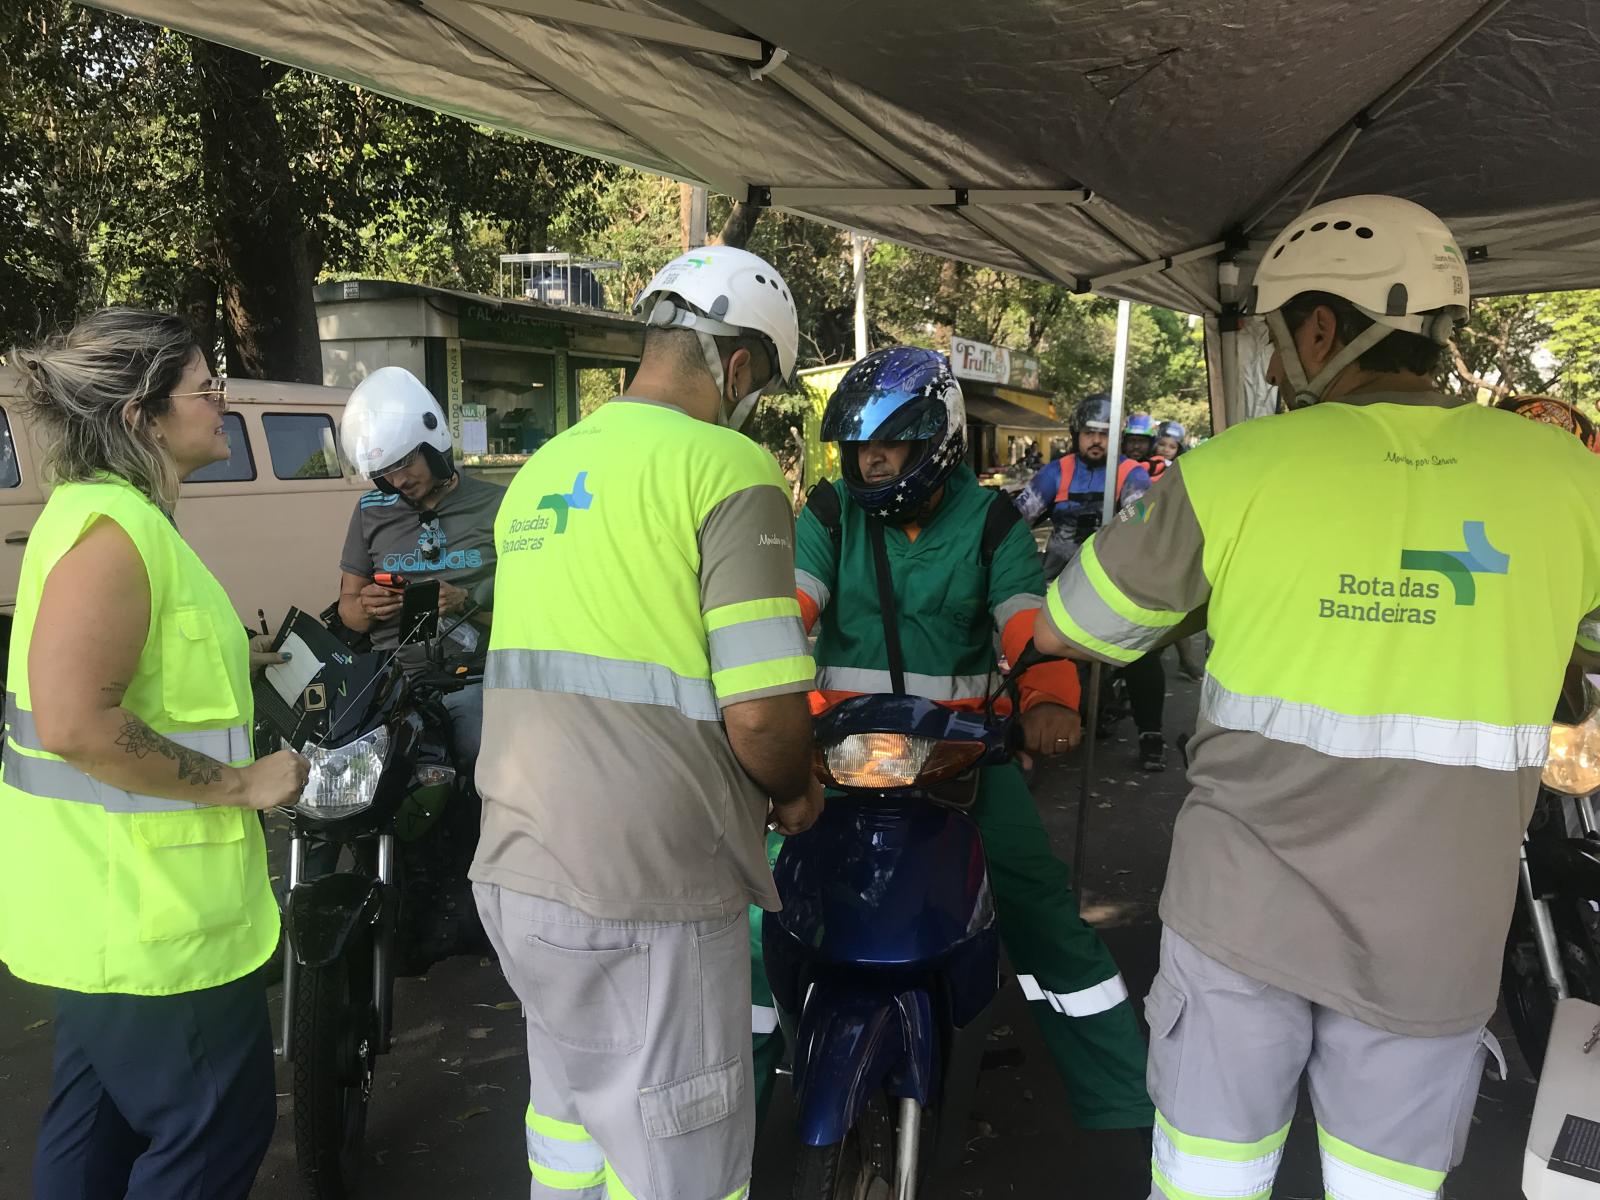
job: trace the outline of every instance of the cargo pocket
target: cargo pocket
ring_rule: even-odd
[[[1464,1156],[1487,1061],[1493,1055],[1501,1080],[1507,1078],[1505,1061],[1497,1037],[1484,1028],[1471,1052],[1466,1075],[1459,1092],[1453,1126],[1453,1141],[1450,1162],[1451,1170],[1460,1165]]]
[[[139,899],[139,935],[142,941],[172,940],[247,924],[250,918],[244,882],[245,820],[255,815],[237,808],[211,808],[192,811],[132,814],[131,819],[135,841],[144,854],[135,869]]]
[[[1182,1017],[1187,997],[1162,975],[1158,974],[1145,1001],[1145,1013],[1150,1029],[1150,1042],[1147,1071],[1147,1088],[1151,1099],[1157,1108],[1170,1113],[1176,1109],[1177,1094],[1181,1079],[1182,1053]]]
[[[585,1051],[621,1055],[635,1054],[643,1046],[649,993],[649,947],[641,943],[614,949],[565,949],[528,934],[527,946],[532,968],[530,976],[538,1017],[549,1037],[563,1045]]]
[[[223,654],[222,643],[208,607],[179,607],[162,620],[161,634],[163,697],[167,712],[186,724],[236,719],[240,714]]]
[[[734,1057],[718,1065],[662,1085],[641,1089],[639,1100],[647,1141],[653,1194],[660,1200],[697,1200],[734,1195],[749,1183],[755,1128],[754,1105],[745,1098],[751,1070],[743,1057]]]
[[[696,948],[700,975],[702,1023],[702,1056],[699,1063],[724,1062],[750,1047],[751,1002],[749,992],[751,973],[751,946],[747,912],[741,911],[728,920],[726,925],[696,937]]]

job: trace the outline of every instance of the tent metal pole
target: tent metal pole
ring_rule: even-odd
[[[552,21],[556,23],[606,31],[657,43],[712,53],[749,62],[760,62],[766,55],[760,39],[708,30],[682,22],[666,20],[577,0],[473,0],[479,6]]]
[[[1366,106],[1308,157],[1287,183],[1280,188],[1241,225],[1246,234],[1261,224],[1320,170],[1327,156],[1334,155],[1336,167],[1360,133],[1384,115],[1410,90],[1429,75],[1463,43],[1504,8],[1511,0],[1488,0],[1474,14],[1454,30],[1427,55],[1374,101]],[[1323,187],[1332,173],[1331,167],[1322,183]]]
[[[1111,416],[1106,458],[1101,528],[1109,527],[1117,511],[1117,480],[1124,409],[1131,320],[1131,302],[1119,299],[1113,368]],[[1073,884],[1082,902],[1087,845],[1086,836],[1098,732],[1100,687],[1104,665],[1097,660],[1091,663],[1088,706],[1089,722],[1086,736],[1074,848]]]
[[[747,193],[747,182],[727,170],[723,165],[639,118],[636,110],[617,98],[608,95],[553,54],[495,23],[473,4],[457,0],[418,0],[419,6],[430,15],[498,57],[605,120],[681,168],[688,176],[728,195],[741,197]]]
[[[1335,172],[1353,147],[1362,130],[1359,126],[1352,125],[1329,154],[1327,164],[1319,173],[1309,191],[1300,211],[1305,212],[1315,205]]]
[[[1233,328],[1221,327],[1219,334],[1225,419],[1228,428],[1246,419],[1243,411],[1242,378],[1240,369],[1238,339],[1239,332],[1236,324]]]
[[[1214,256],[1224,250],[1229,244],[1225,241],[1219,241],[1165,257],[1157,258],[1103,275],[1095,276],[1085,281],[1093,291],[1161,272],[1186,263]]]
[[[932,189],[948,186],[936,171],[919,163],[784,62],[773,65],[763,76],[781,87],[804,106],[831,123],[841,132],[912,182]],[[955,212],[1026,262],[1045,279],[1079,289],[1082,282],[1073,274],[1047,262],[1036,247],[1000,227],[989,214],[969,207],[956,207]]]
[[[905,206],[952,207],[956,206],[995,207],[1018,205],[1075,205],[1086,203],[1092,195],[1089,189],[1031,190],[971,190],[948,187],[900,188],[866,188],[789,187],[778,185],[765,188],[766,198],[772,206],[787,208],[830,207]]]
[[[1116,230],[1099,217],[1088,207],[1081,207],[1075,210],[1104,235],[1112,239],[1129,252],[1148,260],[1155,257],[1152,251],[1129,236]],[[1220,307],[1215,299],[1173,276],[1171,283],[1197,304],[1200,313],[1215,313],[1220,311]]]

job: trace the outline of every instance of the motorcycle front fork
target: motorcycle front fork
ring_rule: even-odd
[[[392,1029],[392,989],[385,985],[392,939],[386,928],[380,928],[373,940],[373,978],[375,985],[379,1032],[379,1044],[383,1052],[388,1051]],[[279,1056],[286,1060],[292,1057],[294,1050],[296,980],[299,968],[290,936],[286,930],[282,941],[284,958],[282,1023]],[[393,911],[393,896],[388,892],[394,880],[395,840],[393,834],[381,834],[377,846],[377,877],[385,892],[385,915]],[[304,880],[307,839],[302,833],[290,838],[287,896]]]
[[[921,1107],[915,1098],[902,1098],[899,1103],[898,1143],[895,1164],[895,1200],[915,1200],[918,1175],[918,1163],[920,1152]]]
[[[1542,969],[1557,1001],[1569,998],[1570,990],[1549,905],[1534,892],[1526,850],[1527,839],[1525,834],[1521,855],[1519,884],[1523,899],[1528,907]],[[1585,836],[1593,836],[1598,830],[1592,797],[1582,797],[1575,800],[1580,824]]]

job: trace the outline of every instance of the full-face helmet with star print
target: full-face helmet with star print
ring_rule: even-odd
[[[842,473],[849,492],[868,514],[896,524],[916,516],[962,462],[966,447],[966,421],[963,397],[946,356],[936,351],[917,347],[896,347],[871,353],[852,366],[834,390],[823,415],[821,439],[841,444]],[[889,480],[864,480],[853,445],[866,442],[908,442],[913,444],[901,472]]]

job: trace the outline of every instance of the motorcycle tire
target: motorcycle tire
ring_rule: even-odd
[[[888,1101],[880,1094],[871,1100],[842,1142],[823,1146],[801,1145],[798,1149],[792,1200],[890,1200],[895,1170],[896,1145]]]
[[[364,1142],[377,1049],[377,1020],[371,980],[372,949],[369,938],[353,938],[339,958],[321,967],[299,967],[294,974],[295,1016],[292,1092],[297,1166],[309,1200],[348,1200],[358,1194],[364,1167]]]

